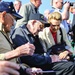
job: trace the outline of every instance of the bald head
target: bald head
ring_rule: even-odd
[[[63,0],[52,0],[52,6],[59,9],[62,9],[63,4]]]
[[[40,8],[38,7],[42,4],[41,0],[30,0],[30,1],[36,8]]]

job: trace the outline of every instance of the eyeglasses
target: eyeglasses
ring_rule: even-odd
[[[61,2],[59,3],[63,4],[65,3]]]

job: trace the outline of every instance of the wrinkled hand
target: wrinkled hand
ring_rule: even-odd
[[[29,42],[21,46],[16,49],[19,55],[33,55],[35,50],[35,46],[32,44],[30,44]]]
[[[58,55],[50,55],[50,56],[52,60],[52,62],[55,62],[62,61],[60,60]]]
[[[59,54],[59,59],[61,60],[65,59],[69,59],[71,57],[68,56],[69,52],[67,51],[65,51]]]
[[[16,71],[20,68],[18,64],[12,62],[6,61],[0,61],[0,75],[11,75],[9,74],[14,75],[20,75],[18,71]]]
[[[5,10],[4,12],[0,13],[0,23],[4,24],[4,18],[6,14]]]
[[[32,68],[27,68],[26,71],[27,74],[32,75],[42,74],[42,69],[38,68],[34,68],[36,67]]]

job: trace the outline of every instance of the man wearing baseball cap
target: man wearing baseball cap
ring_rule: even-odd
[[[20,19],[23,18],[21,15],[17,14],[13,6],[13,3],[11,2],[1,2],[0,5],[0,12],[6,11],[8,13],[12,14],[16,19]]]
[[[33,54],[35,50],[35,48],[32,44],[28,43],[25,44],[21,46],[16,48],[17,49],[13,49],[13,44],[10,40],[9,36],[11,35],[9,35],[11,28],[12,25],[13,27],[14,23],[14,18],[17,19],[19,19],[23,17],[16,13],[16,11],[14,10],[13,3],[11,2],[1,2],[0,5],[0,28],[1,26],[0,31],[0,59],[1,61],[4,60],[16,62],[16,57],[23,55],[33,55]],[[6,69],[6,72],[4,68],[4,72],[2,68],[2,72],[3,71],[2,73],[0,70],[0,74],[3,75],[3,74],[7,75],[11,74],[11,75],[23,75],[24,74],[25,75],[26,71],[25,73],[25,67],[27,72],[28,70],[28,73],[31,73],[32,69],[33,68],[26,68],[26,66],[24,66],[24,70],[22,69],[19,68],[21,67],[17,68],[17,65],[13,66],[13,67],[7,64],[8,66],[9,69],[10,67],[9,71],[8,69]],[[41,69],[35,68],[38,72],[39,69],[41,72]],[[20,74],[19,74],[18,69],[20,72]],[[7,65],[6,67],[7,68]]]

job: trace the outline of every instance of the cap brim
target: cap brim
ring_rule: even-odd
[[[20,15],[16,13],[12,13],[12,15],[16,17],[16,19],[21,19],[24,18]]]
[[[43,20],[39,20],[39,19],[37,20],[45,24],[47,23],[47,22]]]
[[[42,20],[38,20],[44,24],[44,27],[49,27],[50,25],[51,24],[47,22]]]

